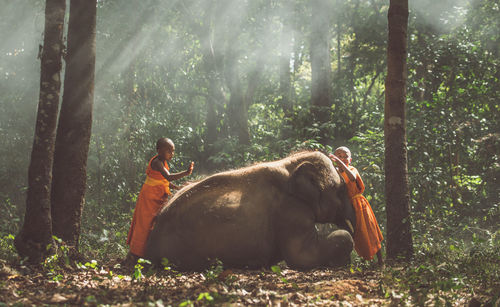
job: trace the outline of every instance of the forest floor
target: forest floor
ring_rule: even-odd
[[[139,264],[129,269],[120,268],[117,263],[99,264],[94,261],[78,265],[78,268],[57,267],[46,262],[44,267],[10,266],[0,261],[0,306],[62,305],[81,305],[94,306],[98,305],[147,306],[203,306],[207,305],[226,306],[245,306],[249,305],[266,306],[398,306],[411,305],[434,306],[497,306],[500,301],[490,293],[469,287],[449,288],[445,291],[401,286],[409,284],[397,272],[405,270],[404,266],[396,265],[381,267],[371,265],[365,268],[319,269],[308,271],[300,271],[292,270],[281,264],[270,269],[256,270],[224,270],[219,264],[201,272],[177,272],[169,268],[160,270],[148,270]]]

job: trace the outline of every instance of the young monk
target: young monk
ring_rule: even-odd
[[[161,138],[156,142],[156,147],[158,154],[151,159],[147,167],[146,172],[147,177],[143,185],[137,200],[136,205],[127,240],[127,244],[131,247],[125,263],[130,264],[135,263],[139,257],[145,257],[145,245],[151,229],[153,225],[154,218],[166,202],[168,197],[171,193],[170,189],[179,189],[179,187],[170,182],[192,174],[194,163],[192,162],[186,171],[173,174],[169,173],[169,167],[167,161],[170,161],[174,155],[175,149],[174,143],[168,138]]]
[[[378,264],[383,266],[383,260],[381,252],[381,243],[383,237],[372,209],[368,201],[362,194],[364,190],[364,184],[356,168],[350,166],[352,159],[350,150],[343,146],[336,149],[333,155],[331,153],[329,156],[336,166],[340,174],[344,179],[347,186],[347,190],[356,214],[356,227],[354,236],[355,250],[361,257],[367,260],[371,260],[376,253]]]

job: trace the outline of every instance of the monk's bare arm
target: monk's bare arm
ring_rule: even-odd
[[[334,155],[329,155],[330,159],[337,164],[337,165],[340,170],[341,171],[346,172],[347,176],[348,176],[349,180],[354,181],[356,180],[356,174],[351,171],[339,158]]]
[[[154,159],[152,162],[152,168],[155,170],[160,171],[163,177],[169,181],[173,181],[182,178],[191,174],[193,169],[194,164],[193,161],[187,171],[172,174],[166,169],[162,161],[158,159]]]

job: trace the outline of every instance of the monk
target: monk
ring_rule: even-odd
[[[173,174],[169,173],[169,167],[167,162],[171,160],[174,155],[175,149],[174,143],[168,138],[160,138],[156,144],[157,153],[149,162],[146,171],[147,176],[137,199],[136,206],[127,239],[127,244],[131,247],[125,263],[128,264],[135,264],[139,258],[145,258],[145,245],[153,225],[154,219],[171,194],[171,189],[178,189],[180,188],[171,182],[191,174],[195,165],[192,161],[189,167],[186,171]]]
[[[378,264],[383,265],[383,260],[381,250],[381,242],[383,238],[377,221],[370,205],[366,198],[362,194],[365,188],[364,184],[356,168],[350,166],[352,159],[350,150],[347,147],[343,146],[336,149],[333,155],[331,153],[329,156],[336,166],[340,174],[346,182],[347,190],[356,214],[356,227],[354,237],[355,249],[359,256],[367,260],[371,260],[376,253]]]

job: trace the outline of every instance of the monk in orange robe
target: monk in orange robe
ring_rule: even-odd
[[[338,169],[340,174],[345,180],[348,194],[350,198],[356,214],[356,227],[354,235],[355,250],[361,257],[367,260],[371,260],[376,253],[378,264],[383,265],[383,260],[381,250],[381,243],[383,237],[377,221],[370,205],[366,198],[362,194],[365,188],[364,184],[356,168],[349,166],[352,160],[350,150],[343,146],[336,149],[333,155],[330,155],[330,157]]]
[[[166,202],[168,197],[171,193],[170,189],[178,189],[178,187],[170,181],[173,181],[189,175],[193,172],[194,163],[192,161],[187,171],[171,174],[169,171],[169,167],[167,162],[171,160],[174,155],[175,149],[174,143],[169,138],[162,138],[157,141],[156,147],[158,152],[149,162],[146,171],[147,176],[137,200],[136,205],[127,239],[127,243],[130,247],[130,251],[126,262],[136,262],[139,257],[145,258],[145,245],[148,237],[153,225],[154,219],[162,207]]]

